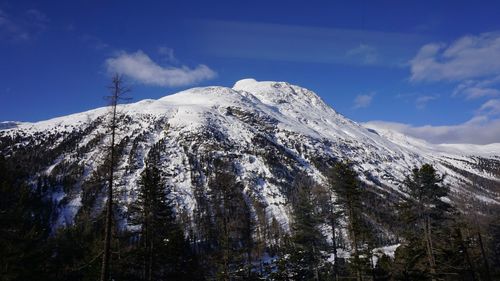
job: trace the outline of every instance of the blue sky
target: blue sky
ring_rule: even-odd
[[[500,9],[499,1],[197,1],[107,1],[103,0],[69,1],[0,1],[0,120],[37,121],[103,106],[110,72],[119,70],[125,74],[133,87],[132,97],[136,100],[161,97],[194,86],[214,85],[231,86],[239,79],[251,77],[260,80],[287,81],[313,90],[338,111],[357,122],[376,121],[377,126],[384,126],[437,143],[452,142],[483,143],[500,142],[500,20],[497,13]]]

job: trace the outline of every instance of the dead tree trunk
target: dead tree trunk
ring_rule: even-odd
[[[123,94],[127,92],[122,85],[123,82],[121,76],[115,74],[112,79],[112,83],[110,87],[111,93],[110,97],[111,115],[110,125],[111,135],[111,141],[109,149],[110,159],[109,158],[108,184],[105,220],[105,230],[104,247],[101,272],[100,281],[108,281],[110,276],[110,265],[111,243],[113,219],[113,187],[115,159],[115,142],[117,123],[117,105],[120,98]]]

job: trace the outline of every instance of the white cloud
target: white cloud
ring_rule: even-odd
[[[410,62],[411,70],[411,81],[437,81],[444,80],[453,81],[499,75],[500,73],[500,60],[496,59],[500,56],[500,32],[490,32],[474,36],[465,36],[448,45],[441,43],[433,43],[424,45]]]
[[[127,76],[138,82],[148,85],[167,87],[183,86],[195,84],[202,81],[214,78],[217,73],[207,66],[202,64],[194,68],[190,68],[186,66],[177,67],[167,66],[162,66],[153,61],[149,56],[140,50],[134,53],[121,52],[115,56],[106,60],[106,65],[108,73],[119,73]]]
[[[475,116],[469,120],[461,124],[440,126],[427,125],[423,126],[414,126],[407,124],[394,122],[376,121],[371,121],[364,124],[368,127],[383,128],[394,130],[410,136],[425,140],[432,143],[466,143],[479,144],[500,143],[500,118],[497,117],[500,115],[500,99],[493,99],[484,103],[477,111]]]
[[[371,125],[391,129],[413,137],[423,139],[429,142],[438,144],[445,143],[464,143],[479,144],[500,143],[500,119],[489,120],[479,117],[481,118],[474,118],[462,124],[446,126],[434,126],[430,125],[422,126],[412,126],[408,124],[379,121],[375,121],[367,122],[368,128]]]
[[[374,94],[372,92],[371,94],[357,95],[355,99],[354,100],[354,104],[353,108],[356,109],[361,108],[365,108],[371,105],[373,98]]]

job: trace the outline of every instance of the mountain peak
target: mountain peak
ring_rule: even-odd
[[[243,90],[250,86],[255,84],[259,82],[252,78],[244,78],[246,79],[242,79],[236,82],[232,88],[235,90]]]
[[[318,95],[311,91],[305,88],[285,82],[267,81],[258,81],[252,78],[248,78],[237,81],[234,85],[232,89],[240,92],[242,91],[250,93],[261,101],[262,103],[280,108],[287,107],[291,105],[295,108],[308,108],[312,107],[321,111],[329,111],[332,109],[327,105],[326,105]]]
[[[276,93],[283,92],[284,89],[289,89],[294,88],[307,90],[299,86],[293,85],[287,82],[273,81],[258,81],[252,78],[246,78],[240,80],[235,83],[232,89],[236,91],[245,91],[251,93],[271,92]]]

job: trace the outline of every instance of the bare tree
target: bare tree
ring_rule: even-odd
[[[100,281],[108,281],[110,274],[110,264],[111,244],[113,217],[113,182],[115,162],[115,141],[118,117],[117,107],[118,103],[129,90],[129,89],[123,86],[123,79],[121,75],[115,74],[112,78],[112,82],[109,88],[111,94],[108,96],[110,109],[111,109],[109,122],[111,135],[111,142],[109,148],[109,155],[110,159],[109,164],[109,174],[108,183],[107,198],[105,218],[106,218],[105,225],[104,247]]]

